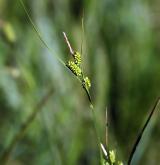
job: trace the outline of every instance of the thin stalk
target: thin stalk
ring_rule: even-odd
[[[84,35],[85,35],[84,28],[84,10],[83,12],[81,23],[81,27],[82,25],[81,29],[82,27],[81,32],[81,54],[82,58],[81,56],[82,60],[82,62],[84,57],[83,50],[85,49],[83,49]],[[83,66],[82,68],[82,74],[83,72]],[[82,75],[83,77],[85,76],[83,75]]]
[[[83,48],[84,34],[84,13],[83,11],[82,22],[81,20],[82,24],[82,33],[81,36],[82,34],[81,43],[81,55],[83,55]]]
[[[105,130],[106,135],[105,138],[106,142],[106,146],[105,148],[101,142],[101,148],[105,157],[106,160],[111,164],[112,164],[111,161],[109,154],[109,150],[108,143],[109,145],[108,140],[108,119],[107,106],[106,109],[106,121],[105,125],[106,129],[105,127],[106,131]]]
[[[48,46],[46,42],[43,38],[39,30],[34,23],[31,18],[30,15],[27,10],[23,2],[23,0],[19,0],[21,5],[22,5],[23,8],[29,20],[29,21],[31,24],[33,28],[38,36],[38,37],[40,40],[48,50],[51,54],[53,54],[58,61],[64,66],[66,67],[65,63],[58,57],[52,49]]]
[[[95,110],[94,112],[94,107],[90,106],[92,113],[93,120],[93,124],[95,131],[97,141],[99,149],[100,157],[100,163],[102,162],[103,154],[102,156],[101,143],[100,135],[98,129],[98,128],[97,124],[98,126],[96,119]]]
[[[158,98],[155,103],[146,121],[139,134],[138,135],[136,140],[131,151],[128,161],[127,165],[130,165],[133,157],[140,142],[142,138],[143,134],[147,127],[155,111],[160,103],[160,98]]]
[[[105,137],[106,143],[107,148],[108,146],[108,119],[107,106],[106,109],[106,127],[105,125],[106,129],[106,137],[105,135],[106,139]]]
[[[86,88],[84,84],[82,82],[82,86],[86,93],[89,101],[90,101],[90,106],[92,113],[93,119],[93,123],[95,130],[97,141],[99,147],[100,153],[101,163],[102,161],[102,154],[100,146],[100,140],[101,142],[100,137],[100,136],[98,132],[98,129],[96,119],[96,115],[95,114],[93,105],[91,97],[89,92]],[[84,12],[83,10],[83,14],[81,22],[82,26],[82,33],[81,48],[81,53],[83,59],[83,49],[84,35],[85,31],[84,33]]]

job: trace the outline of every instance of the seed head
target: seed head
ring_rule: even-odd
[[[87,77],[85,77],[84,80],[85,85],[87,88],[88,90],[91,86],[91,83],[89,78]]]
[[[81,68],[73,61],[70,60],[70,62],[69,60],[67,65],[72,72],[77,76],[81,76],[82,74]]]
[[[124,164],[120,161],[118,161],[118,165],[122,165]]]
[[[80,53],[76,51],[75,53],[74,51],[74,56],[73,54],[75,61],[75,63],[78,65],[82,64],[81,63],[81,54]]]
[[[110,150],[112,151],[109,151],[109,158],[110,156],[111,163],[115,163],[115,158],[116,158],[114,150]]]

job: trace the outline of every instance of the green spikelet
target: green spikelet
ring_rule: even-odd
[[[81,64],[81,54],[79,52],[75,51],[74,54],[74,59],[76,64],[79,65]]]
[[[85,87],[88,89],[91,87],[91,83],[89,78],[87,77],[85,77],[84,80]]]
[[[82,72],[80,67],[73,61],[69,60],[67,64],[68,68],[77,76],[82,76]]]
[[[116,160],[116,156],[114,150],[110,150],[109,152],[109,156],[112,164],[114,164]]]

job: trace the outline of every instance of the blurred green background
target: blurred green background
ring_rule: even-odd
[[[109,116],[109,145],[111,149],[115,149],[119,159],[126,162],[138,132],[160,92],[160,22],[160,0],[99,0],[29,0],[23,0],[34,22],[39,29],[44,39],[53,50],[54,54],[50,53],[39,40],[18,0],[0,0],[0,157],[7,150],[21,126],[34,111],[37,105],[49,91],[53,88],[53,93],[47,100],[44,105],[38,106],[39,111],[32,122],[24,135],[13,148],[9,155],[7,165],[95,165],[99,164],[99,151],[92,121],[92,116],[87,98],[79,83],[68,70],[61,65],[53,55],[60,57],[65,63],[70,57],[69,51],[63,38],[62,31],[66,32],[73,48],[79,51],[81,50],[82,32],[81,19],[84,14],[84,30],[85,28],[83,47],[83,65],[85,72],[90,78],[92,83],[91,94],[95,108],[96,117],[102,142],[105,143],[105,111],[107,105]],[[155,165],[159,164],[160,160],[159,154],[160,150],[160,129],[159,127],[160,121],[156,120],[155,116],[148,129],[138,150],[133,163],[135,165]]]

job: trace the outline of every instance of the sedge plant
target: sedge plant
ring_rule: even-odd
[[[39,38],[47,49],[52,53],[63,66],[68,68],[79,81],[81,83],[82,87],[86,93],[87,96],[90,104],[90,108],[92,112],[93,122],[95,130],[95,132],[100,153],[100,164],[103,165],[123,165],[123,163],[119,161],[117,162],[117,160],[115,158],[115,154],[114,150],[109,150],[107,144],[106,146],[106,150],[105,148],[101,142],[101,141],[97,125],[95,112],[91,97],[89,91],[91,87],[91,82],[87,75],[86,77],[85,75],[81,64],[82,62],[82,49],[83,39],[82,37],[81,49],[81,53],[78,52],[73,49],[65,32],[63,32],[63,36],[68,47],[72,58],[67,61],[66,63],[62,61],[59,57],[55,55],[54,51],[49,47],[42,37],[38,29],[35,25],[30,16],[22,0],[20,0],[22,6],[33,28],[37,34]],[[84,34],[84,28],[83,17],[82,20],[82,31]],[[103,157],[103,153],[105,153],[105,160]],[[119,164],[114,164],[117,163],[118,163]],[[82,35],[83,37],[83,34]]]
[[[67,36],[65,32],[63,32],[63,36],[68,47],[71,55],[71,59],[70,59],[66,62],[65,62],[55,55],[54,51],[50,48],[41,35],[40,31],[38,29],[32,20],[29,13],[26,8],[23,2],[23,0],[19,0],[19,1],[25,12],[32,26],[39,38],[43,44],[48,50],[51,54],[52,53],[55,57],[60,63],[62,65],[66,68],[70,70],[80,83],[88,98],[90,104],[90,108],[92,112],[93,118],[93,124],[94,124],[97,141],[100,153],[100,164],[103,165],[121,165],[125,164],[121,161],[117,160],[117,158],[115,150],[110,150],[108,144],[108,139],[105,147],[101,142],[100,136],[99,134],[96,119],[94,107],[92,101],[90,94],[91,82],[89,78],[85,74],[81,64],[82,62],[82,44],[81,47],[81,53],[80,53],[72,48]],[[155,104],[144,125],[142,129],[138,135],[128,160],[126,165],[131,165],[133,157],[136,152],[137,147],[142,139],[144,132],[146,129],[157,107],[160,103],[160,99],[158,99]],[[19,141],[22,136],[19,138],[17,138],[11,148],[13,149],[14,145]],[[106,139],[107,139],[108,133],[107,127],[106,129]],[[83,22],[83,18],[82,21],[82,29],[84,32]],[[26,129],[27,127],[29,125],[26,125]],[[106,120],[107,122],[107,118],[106,116]]]
[[[89,90],[90,90],[91,84],[91,82],[89,78],[84,74],[83,69],[81,65],[81,53],[77,52],[79,51],[74,51],[71,46],[65,32],[63,32],[63,35],[68,46],[70,51],[71,56],[72,54],[72,59],[67,61],[66,63],[57,56],[54,51],[50,48],[41,35],[40,31],[38,29],[32,20],[28,11],[23,2],[23,0],[19,0],[19,1],[25,12],[27,16],[29,21],[36,33],[40,40],[50,53],[54,55],[54,56],[60,63],[62,65],[66,68],[69,69],[78,80],[81,84],[88,98],[90,104],[90,108],[92,112],[93,116],[93,122],[95,129],[97,140],[97,145],[98,143],[100,153],[101,161],[102,163],[102,153],[100,147],[100,138],[97,127],[95,114],[94,111],[94,107],[92,103],[92,101]],[[33,121],[38,111],[36,108],[36,113],[33,113],[33,115],[29,116],[28,120],[25,121],[27,121],[25,124],[25,129],[23,126],[19,131],[13,138],[13,144],[11,141],[11,143],[2,156],[1,161],[5,164],[10,156],[11,152],[19,141],[21,140],[25,133],[31,122],[29,121]],[[82,51],[82,46],[81,49]]]

